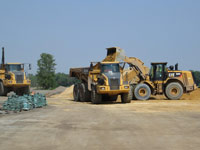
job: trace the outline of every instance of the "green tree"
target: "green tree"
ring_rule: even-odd
[[[38,87],[37,79],[36,75],[32,74],[29,74],[28,76],[31,81],[31,87]]]
[[[46,89],[55,88],[56,84],[55,79],[55,68],[56,64],[55,63],[55,58],[54,60],[53,55],[45,53],[42,53],[40,56],[40,58],[37,63],[38,67],[37,73],[36,77],[37,75],[37,80],[39,87],[43,87],[41,88]]]
[[[56,76],[56,82],[57,86],[66,86],[66,87],[76,83],[80,81],[79,80],[75,78],[70,77],[68,74],[62,73],[57,73]]]

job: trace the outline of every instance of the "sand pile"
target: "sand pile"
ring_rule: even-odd
[[[198,89],[188,94],[184,94],[181,99],[186,100],[200,100],[200,88],[198,88]]]
[[[73,89],[74,85],[71,86],[65,89],[62,93],[51,96],[51,98],[68,98],[72,99],[73,97]]]
[[[67,88],[65,88],[65,90],[59,94],[60,93],[55,94],[50,97],[55,98],[68,98],[73,99],[73,89],[74,85],[71,86]],[[184,100],[200,100],[200,88],[188,94],[184,94],[181,99]],[[164,95],[158,95],[154,97],[156,98],[154,99],[163,100],[161,99],[166,99]],[[60,90],[61,92],[61,88],[59,88]]]
[[[48,97],[52,97],[50,96],[55,95],[62,93],[66,88],[67,87],[60,86],[55,89],[47,92],[49,93],[45,94],[47,98]]]

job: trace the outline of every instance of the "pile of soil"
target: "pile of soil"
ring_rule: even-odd
[[[46,97],[51,97],[52,95],[56,95],[61,93],[66,90],[66,87],[60,86],[55,89],[50,91],[46,94],[45,93]]]
[[[186,100],[200,100],[200,88],[198,88],[198,89],[188,94],[184,94],[181,99]]]
[[[53,91],[50,93],[52,98],[68,98],[73,99],[73,89],[74,85],[71,86],[67,88],[63,87],[65,88],[61,87],[57,88],[57,90]],[[181,99],[184,100],[200,100],[200,88],[190,93],[186,94],[183,95]],[[154,97],[149,98],[152,99],[156,99],[161,100],[166,99],[164,95],[158,95]],[[59,91],[63,91],[62,92],[54,94],[52,93],[55,93],[55,91]]]
[[[74,85],[71,86],[67,88],[65,88],[65,90],[59,94],[53,95],[52,94],[51,98],[71,98],[69,99],[73,98],[73,89]]]

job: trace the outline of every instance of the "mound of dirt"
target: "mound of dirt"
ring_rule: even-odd
[[[69,99],[73,98],[73,89],[74,85],[71,86],[67,88],[65,88],[65,89],[62,93],[51,96],[51,98],[71,98]]]
[[[186,100],[200,100],[200,90],[198,87],[198,89],[188,94],[184,94],[181,99]]]
[[[66,87],[60,86],[55,89],[50,91],[46,94],[45,93],[46,97],[51,97],[52,95],[56,95],[61,93],[66,90]]]
[[[68,98],[73,99],[73,89],[74,85],[71,86],[67,88],[63,87],[58,87],[60,88],[54,89],[56,90],[51,92],[47,95],[51,94],[50,97],[53,98]],[[198,89],[188,94],[184,94],[181,99],[184,100],[200,100],[200,89]],[[158,95],[154,97],[152,97],[159,100],[166,99],[164,96],[165,95]],[[57,90],[57,94],[56,92]],[[61,92],[58,92],[59,91]]]

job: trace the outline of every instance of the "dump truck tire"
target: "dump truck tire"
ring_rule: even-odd
[[[165,95],[168,99],[173,100],[179,100],[183,94],[183,88],[181,84],[177,82],[172,82],[174,83],[169,83],[166,87],[165,91]]]
[[[4,96],[5,94],[5,90],[4,86],[2,82],[0,82],[0,96]]]
[[[82,102],[86,102],[91,101],[91,95],[88,89],[86,84],[82,83],[81,83],[79,87],[80,97],[80,101]]]
[[[130,103],[132,99],[133,95],[132,91],[131,90],[130,88],[129,93],[125,93],[121,94],[121,102],[124,103]]]
[[[30,93],[30,86],[26,87],[25,86],[23,93],[24,94],[25,94],[29,95]]]
[[[134,94],[134,92],[136,85],[130,85],[130,90],[132,93],[132,100],[137,100]]]
[[[94,104],[98,104],[102,103],[102,95],[97,93],[95,88],[93,87],[92,86],[91,97],[91,102]]]
[[[79,101],[80,100],[79,95],[79,91],[78,84],[75,84],[74,86],[73,93],[74,101]]]
[[[151,90],[149,86],[145,84],[140,84],[136,85],[136,87],[134,89],[134,95],[137,100],[148,100],[151,95]]]

